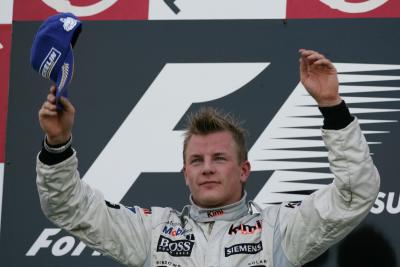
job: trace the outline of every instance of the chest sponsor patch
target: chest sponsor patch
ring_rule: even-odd
[[[297,201],[297,202],[295,201],[293,202],[289,202],[284,206],[290,208],[296,208],[294,207],[299,206],[301,205],[301,201]]]
[[[112,203],[106,200],[105,202],[108,207],[115,209],[120,209],[120,205]]]
[[[247,266],[252,267],[267,267],[268,261],[265,259],[258,259],[247,263]]]
[[[257,220],[255,225],[251,225],[241,224],[237,226],[234,226],[233,224],[230,226],[228,234],[231,235],[239,233],[242,234],[252,234],[258,231],[261,231],[262,227],[262,224],[260,220]]]
[[[156,263],[157,266],[155,267],[165,267],[169,266],[176,267],[181,267],[181,265],[168,260],[157,260]]]
[[[163,234],[173,236],[171,237],[181,236],[185,236],[186,234],[186,239],[191,239],[187,237],[189,236],[189,235],[192,231],[192,229],[185,229],[181,227],[177,226],[173,227],[175,226],[169,225],[165,225],[162,231]]]
[[[225,248],[225,257],[228,257],[237,254],[255,254],[263,250],[262,242],[261,241],[257,243],[247,243],[237,244],[230,247]]]
[[[160,236],[157,246],[157,252],[166,252],[172,256],[175,257],[189,257],[191,254],[194,245],[194,241],[184,240],[178,240],[174,241],[164,236]]]

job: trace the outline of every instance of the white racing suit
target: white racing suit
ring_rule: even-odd
[[[305,198],[300,204],[284,203],[252,213],[251,204],[246,202],[246,195],[237,203],[224,207],[213,209],[202,209],[193,204],[187,206],[180,212],[170,208],[153,207],[149,210],[136,207],[131,208],[105,201],[101,193],[91,188],[81,181],[77,168],[78,161],[75,152],[68,159],[50,166],[37,161],[37,182],[42,209],[51,221],[79,238],[92,248],[127,266],[142,266],[147,259],[151,266],[224,267],[240,266],[253,267],[271,266],[278,267],[300,266],[312,260],[322,253],[330,246],[344,237],[367,215],[375,200],[379,189],[379,175],[372,161],[366,141],[360,129],[356,118],[346,128],[339,130],[322,130],[323,139],[329,151],[330,168],[335,177],[333,183]]]

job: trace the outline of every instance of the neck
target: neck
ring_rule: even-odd
[[[246,203],[246,199],[247,195],[245,191],[242,197],[239,201],[228,205],[216,207],[201,207],[195,204],[191,195],[190,200],[191,204],[190,215],[193,219],[199,222],[208,222],[220,220],[228,220],[226,221],[234,220],[243,216],[249,212],[249,208]]]

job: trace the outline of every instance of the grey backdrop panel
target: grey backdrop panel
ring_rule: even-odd
[[[233,94],[205,104],[219,107],[236,114],[245,121],[243,125],[251,131],[248,140],[250,148],[298,83],[298,49],[303,47],[318,50],[327,55],[335,62],[390,64],[400,64],[399,19],[360,19],[356,20],[298,20],[292,21],[268,20],[214,21],[96,21],[84,22],[84,28],[75,50],[76,64],[75,75],[70,92],[70,98],[78,109],[74,133],[74,147],[79,151],[79,171],[84,174],[166,63],[177,62],[271,62],[271,66],[255,79]],[[40,148],[43,135],[37,122],[37,112],[45,98],[50,84],[32,71],[29,65],[30,48],[34,34],[40,25],[35,22],[15,22],[13,29],[13,39],[7,136],[4,194],[0,242],[1,266],[120,266],[107,258],[91,256],[91,251],[87,248],[78,256],[65,255],[57,258],[51,254],[52,246],[57,239],[68,234],[63,232],[53,237],[53,244],[47,249],[41,249],[36,256],[29,257],[25,254],[45,228],[55,227],[42,215],[35,185],[35,158]],[[360,228],[351,235],[308,266],[395,266],[400,254],[399,216],[384,212],[378,215],[370,214]],[[150,206],[171,206],[179,209],[187,203],[188,193],[180,173],[143,173],[121,202],[131,205]],[[381,145],[371,147],[375,161],[382,175],[381,192],[395,192],[394,208],[398,203],[400,183],[398,179],[399,123],[384,127],[391,132],[384,136]],[[271,172],[253,172],[248,187],[249,197],[253,198],[265,183]],[[399,120],[399,114],[395,112],[373,115],[380,119]],[[374,107],[400,108],[398,102],[376,103]],[[398,92],[370,93],[370,96],[400,97]],[[400,81],[373,82],[380,86],[400,86]],[[399,71],[380,71],[373,74],[400,75]],[[188,112],[195,110],[201,104],[193,104]],[[176,129],[184,127],[182,118]],[[380,131],[381,125],[369,127]],[[364,107],[360,104],[352,106]]]

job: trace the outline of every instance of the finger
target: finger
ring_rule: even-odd
[[[57,111],[53,111],[45,108],[41,108],[39,111],[39,117],[49,117],[56,116],[58,115]]]
[[[322,54],[312,50],[306,50],[301,53],[302,58],[304,58],[306,59],[305,63],[310,64],[314,64],[312,63],[318,60],[326,57]]]
[[[301,77],[305,77],[303,78],[307,77],[308,73],[308,66],[303,58],[301,58],[299,59],[300,65],[300,73]]]
[[[325,58],[322,54],[316,53],[314,53],[306,57],[310,62],[313,62],[317,60],[323,59]]]
[[[322,66],[326,66],[326,67],[334,69],[335,68],[331,61],[325,58],[321,58],[323,59],[320,59],[314,62],[313,65]]]
[[[56,111],[47,110],[43,110],[41,113],[42,117],[54,117],[58,115],[58,112]]]
[[[312,54],[319,53],[316,51],[312,50],[300,49],[299,52],[302,56],[308,56]]]
[[[301,62],[304,63],[305,67],[306,66],[310,64],[310,61],[307,56],[301,55]]]
[[[53,104],[57,103],[56,102],[56,96],[55,98],[54,94],[48,94],[47,99],[47,101]]]
[[[56,86],[54,85],[53,84],[50,88],[50,93],[54,95],[55,95],[56,91]]]
[[[313,66],[313,65],[316,61],[325,59],[326,58],[322,55],[318,53],[314,53],[310,55],[306,57],[305,57],[307,61],[306,61],[309,66]]]
[[[42,108],[48,110],[52,111],[56,111],[57,109],[56,110],[56,105],[46,101],[43,105]]]

